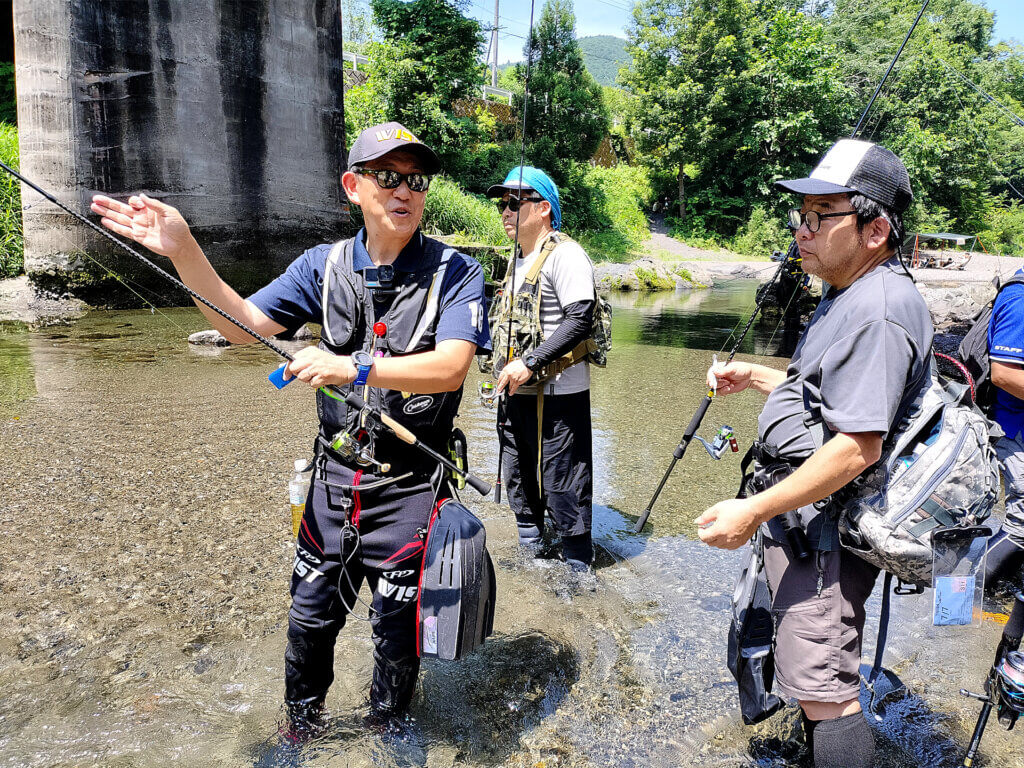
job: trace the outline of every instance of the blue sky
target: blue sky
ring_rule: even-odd
[[[632,5],[632,0],[576,0],[575,7],[577,14],[577,33],[580,37],[601,34],[624,36],[624,29],[630,18],[629,9]],[[499,63],[521,60],[523,46],[529,26],[530,4],[528,0],[500,0],[499,22],[503,29],[499,37]],[[1021,8],[1022,0],[979,0],[996,14],[995,39],[1013,38],[1024,43],[1024,15]],[[494,0],[470,0],[469,14],[488,25],[493,24]],[[536,12],[538,16],[544,0],[536,0]]]

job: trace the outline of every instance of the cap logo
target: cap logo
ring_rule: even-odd
[[[415,143],[421,143],[412,133],[406,130],[393,128],[376,132],[375,137],[377,142],[382,142],[394,139]]]
[[[849,181],[869,150],[874,145],[864,141],[845,139],[837,142],[823,158],[809,177],[842,186],[848,186]]]

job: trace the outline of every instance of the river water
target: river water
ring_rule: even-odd
[[[37,328],[0,324],[0,474],[4,478],[0,554],[0,766],[250,766],[279,725],[291,544],[286,488],[293,460],[307,454],[316,423],[311,393],[295,386],[277,392],[265,379],[277,360],[263,348],[206,349],[187,346],[184,335],[206,326],[196,310],[93,312],[75,323]],[[481,650],[459,663],[425,663],[407,734],[384,739],[359,727],[372,663],[367,626],[353,620],[338,642],[330,728],[307,748],[305,766],[767,766],[799,765],[794,709],[757,728],[742,727],[724,658],[729,598],[741,554],[708,549],[694,540],[693,518],[709,504],[736,493],[739,454],[713,461],[696,442],[679,464],[642,537],[630,533],[703,393],[703,372],[753,304],[753,285],[737,281],[710,292],[615,297],[614,346],[607,369],[594,372],[595,538],[599,548],[597,591],[568,598],[561,564],[524,566],[516,558],[510,511],[474,496],[469,502],[486,522],[499,580],[495,635]],[[930,627],[928,596],[896,599],[887,660],[913,691],[892,704],[877,729],[881,767],[956,766],[978,708],[957,695],[959,687],[981,685],[1001,630],[995,622],[957,632]],[[471,463],[490,479],[496,462],[492,412],[476,401],[473,371],[459,421],[471,440]],[[709,438],[723,422],[733,426],[744,448],[753,435],[761,398],[751,393],[714,402],[701,433]],[[1021,732],[1004,733],[993,722],[984,742],[985,765],[1023,768]],[[782,368],[778,335],[769,324],[756,326],[740,354]]]

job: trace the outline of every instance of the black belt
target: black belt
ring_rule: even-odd
[[[741,462],[742,479],[737,498],[745,498],[749,495],[761,492],[777,484],[793,473],[804,460],[778,456],[761,441],[755,441],[748,450]],[[786,534],[787,543],[797,559],[804,559],[810,556],[810,546],[798,514],[795,510],[777,516]],[[747,470],[752,462],[756,466],[751,470]]]

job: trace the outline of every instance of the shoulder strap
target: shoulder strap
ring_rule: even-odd
[[[440,292],[449,262],[457,250],[452,247],[447,247],[443,252],[440,262],[435,272],[430,286],[422,315],[409,343],[406,348],[406,352],[410,352],[416,347],[438,312]]]
[[[348,239],[336,242],[333,246],[327,258],[324,274],[322,297],[322,333],[328,342],[334,345],[335,341],[331,333],[328,317],[329,305],[329,296],[332,279],[337,279],[334,273],[344,263],[342,257],[345,256],[350,265],[351,261],[352,245],[355,238]]]
[[[565,239],[557,232],[552,232],[545,240],[541,246],[539,255],[529,270],[524,278],[524,285],[532,285],[536,284],[539,278],[540,272],[547,258]]]
[[[1018,284],[1024,284],[1024,275],[1015,274],[1005,281],[998,284],[996,294],[997,296],[1005,288],[1011,285]]]
[[[866,687],[870,693],[868,711],[881,721],[880,715],[876,712],[878,691],[874,688],[883,670],[883,657],[887,639],[887,635],[890,612],[890,600],[893,576],[887,571],[885,575],[879,621],[879,627],[873,664],[865,683]]]

